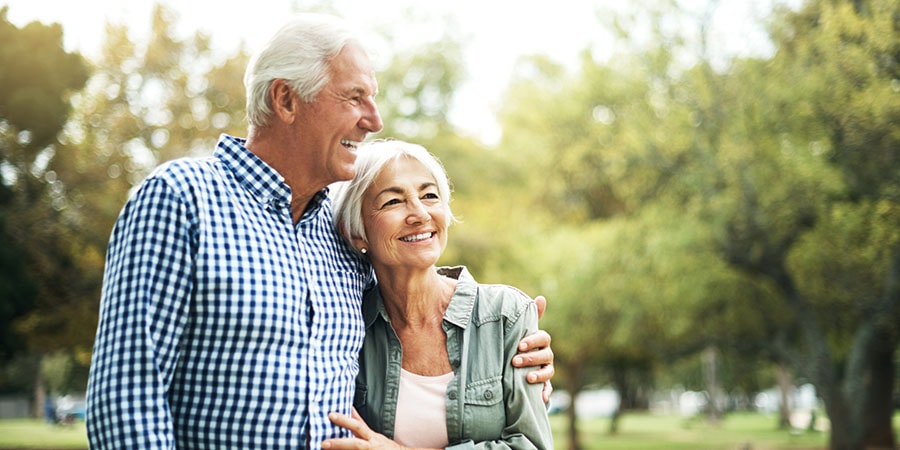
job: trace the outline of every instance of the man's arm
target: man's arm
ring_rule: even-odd
[[[92,449],[141,449],[148,448],[173,449],[175,445],[170,410],[166,397],[177,360],[180,337],[187,317],[187,304],[192,284],[190,280],[191,267],[190,244],[182,203],[161,180],[150,180],[126,205],[113,230],[107,255],[101,302],[100,320],[93,352],[87,395],[87,432]]]
[[[518,349],[519,353],[514,356],[512,363],[515,368],[534,367],[533,371],[529,372],[526,379],[531,384],[544,383],[542,395],[544,402],[548,402],[553,389],[550,381],[555,373],[553,362],[554,356],[551,347],[551,336],[545,330],[539,330],[534,333],[524,337],[519,343]],[[546,306],[546,299],[542,296],[538,296],[534,299],[538,309],[538,318],[542,317]]]

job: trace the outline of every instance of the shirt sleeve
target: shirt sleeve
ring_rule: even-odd
[[[92,358],[87,397],[87,431],[91,449],[175,449],[171,411],[167,396],[178,358],[179,344],[187,319],[188,306],[193,287],[192,278],[193,250],[189,212],[184,199],[160,178],[149,178],[126,204],[113,229],[107,253],[100,308],[100,318]]]

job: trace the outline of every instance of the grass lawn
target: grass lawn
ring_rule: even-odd
[[[0,449],[26,449],[59,450],[78,449],[83,450],[88,448],[84,422],[76,422],[70,425],[51,425],[41,420],[35,419],[7,419],[0,421]]]
[[[816,432],[798,432],[780,431],[775,428],[776,420],[775,416],[750,413],[731,413],[717,426],[712,426],[699,419],[690,420],[677,416],[661,416],[639,413],[627,413],[620,419],[618,435],[608,435],[609,419],[586,419],[578,422],[581,445],[587,450],[613,450],[620,449],[639,450],[664,449],[717,450],[721,449],[786,450],[819,450],[827,448],[828,433]],[[566,450],[568,441],[566,435],[568,420],[563,416],[554,414],[551,418],[556,450]]]
[[[746,448],[756,450],[822,450],[827,448],[827,433],[811,432],[794,433],[775,430],[775,416],[750,413],[730,413],[718,427],[711,426],[700,420],[689,420],[675,416],[660,416],[638,413],[628,413],[620,421],[619,433],[613,437],[607,434],[609,419],[585,419],[578,422],[582,445],[587,450],[616,450],[620,449],[639,450],[663,449],[670,450],[734,450]],[[84,422],[64,426],[52,426],[35,419],[17,419],[13,420],[0,420],[0,449],[87,450]],[[553,415],[551,419],[556,449],[563,450],[567,448],[566,432],[568,419],[561,415]],[[900,425],[900,413],[894,416],[895,431]]]

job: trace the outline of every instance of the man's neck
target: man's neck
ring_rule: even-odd
[[[297,224],[311,201],[318,192],[326,186],[314,186],[303,182],[303,177],[298,176],[296,168],[287,167],[287,159],[283,152],[285,148],[290,148],[290,144],[279,139],[277,133],[267,128],[259,129],[251,126],[245,146],[250,151],[262,160],[283,177],[285,182],[291,190],[291,207],[293,223]]]

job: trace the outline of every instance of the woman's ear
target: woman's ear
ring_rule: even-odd
[[[368,242],[364,239],[360,237],[355,237],[350,239],[352,246],[362,253],[367,253],[368,249]]]
[[[351,237],[347,231],[344,220],[338,220],[338,228],[343,236],[347,239],[354,248],[362,253],[366,253],[365,249],[369,246],[365,239],[358,237]]]

